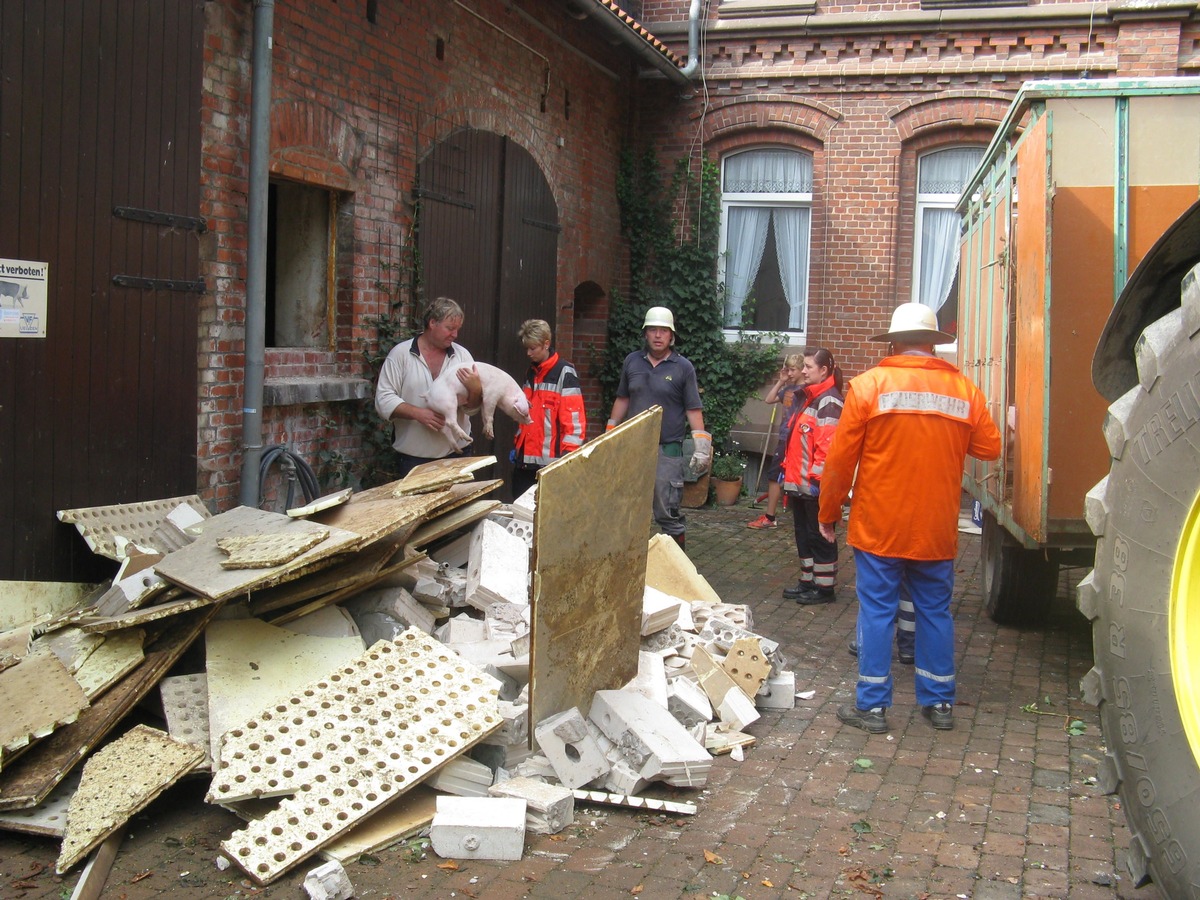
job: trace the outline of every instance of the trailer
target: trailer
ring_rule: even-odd
[[[982,512],[982,584],[988,615],[1001,624],[1032,624],[1043,618],[1057,590],[1060,565],[1090,561],[1096,543],[1085,514],[1085,497],[1109,469],[1109,451],[1101,436],[1108,402],[1090,383],[1092,356],[1105,324],[1132,271],[1169,226],[1200,197],[1200,78],[1030,81],[1019,91],[957,207],[962,219],[958,288],[960,368],[980,385],[1003,435],[1003,451],[996,462],[969,461],[963,484]]]

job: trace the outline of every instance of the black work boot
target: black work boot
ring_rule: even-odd
[[[685,533],[679,533],[681,534],[671,535],[672,539],[678,544],[681,549],[685,549]]]
[[[811,588],[795,598],[797,602],[803,605],[813,605],[831,603],[837,599],[833,589],[825,588],[821,589],[809,587]]]
[[[798,581],[795,587],[783,589],[782,593],[783,599],[799,600],[802,595],[813,590],[813,583],[810,581]]]

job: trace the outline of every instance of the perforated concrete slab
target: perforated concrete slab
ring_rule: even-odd
[[[75,678],[89,699],[94,699],[134,669],[144,658],[143,648],[145,633],[142,629],[134,628],[109,633],[101,644],[87,658],[75,674]]]
[[[380,642],[350,664],[267,709],[227,736],[222,748],[222,760],[209,791],[208,801],[218,803],[272,793],[294,793],[275,810],[230,837],[221,848],[260,885],[270,882],[482,739],[500,725],[495,681],[427,635],[410,628],[393,642]]]
[[[205,642],[211,758],[220,760],[220,741],[228,731],[245,723],[262,710],[265,704],[274,704],[291,696],[310,683],[316,674],[336,671],[361,655],[364,648],[359,636],[331,638],[310,636],[254,619],[215,620],[206,630]]]
[[[207,687],[207,676],[202,673],[165,677],[159,684],[162,705],[171,737],[183,743],[198,747],[203,751],[204,759],[199,767],[211,772],[212,763],[209,751],[209,721]]]
[[[754,698],[771,672],[772,667],[765,654],[759,638],[743,637],[734,641],[721,665],[742,689],[749,698]]]
[[[216,547],[229,556],[220,563],[226,569],[241,569],[264,568],[282,565],[325,540],[328,535],[323,532],[282,534],[258,534],[219,538]]]
[[[134,610],[113,617],[89,617],[81,621],[80,627],[83,631],[104,633],[150,623],[212,605],[214,601],[207,597],[188,595],[171,600]]]
[[[345,505],[315,514],[311,520],[359,534],[367,544],[384,537],[404,525],[417,522],[427,516],[460,506],[494,490],[503,483],[499,479],[454,485],[451,489],[413,496],[397,497],[393,495],[398,482],[392,482],[356,494]]]
[[[196,766],[203,756],[198,749],[173,740],[166,733],[139,724],[120,738],[94,754],[84,765],[80,783],[68,806],[66,831],[56,869],[60,875],[81,860],[107,837],[147,805],[164,790]]]
[[[329,564],[329,557],[358,548],[363,540],[359,535],[302,519],[290,519],[286,516],[246,507],[239,507],[206,520],[201,533],[193,543],[166,555],[155,567],[162,577],[210,599],[223,599],[282,582]],[[227,557],[216,545],[219,539],[269,533],[283,536],[323,533],[328,537],[281,566],[253,569],[225,569],[223,563]]]
[[[75,721],[88,702],[86,695],[61,661],[50,652],[37,652],[24,657],[19,663],[0,672],[0,762],[4,762],[16,751],[24,747],[33,739],[45,736],[58,727]]]
[[[82,606],[96,586],[84,583],[0,581],[0,631],[5,631],[29,624],[40,623],[68,613]]]
[[[495,456],[483,457],[451,457],[421,464],[413,468],[405,477],[395,484],[394,495],[398,497],[425,493],[472,481],[474,472],[495,464],[497,460]]]
[[[115,560],[120,558],[114,542],[118,536],[166,552],[173,548],[158,546],[154,534],[169,513],[182,504],[186,504],[202,517],[209,517],[208,510],[197,495],[159,500],[88,508],[60,510],[57,515],[60,521],[75,525],[93,552]]]
[[[59,838],[65,834],[68,804],[79,784],[81,772],[75,771],[69,775],[38,805],[25,809],[0,811],[0,829]]]

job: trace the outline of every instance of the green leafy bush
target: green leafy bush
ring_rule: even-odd
[[[743,477],[747,463],[745,457],[740,453],[719,453],[714,457],[711,468],[712,477],[721,480],[732,481]]]
[[[747,400],[776,367],[783,340],[776,335],[749,334],[740,326],[732,343],[726,339],[724,323],[724,290],[717,273],[720,214],[720,167],[714,160],[702,159],[696,174],[686,158],[678,161],[667,186],[653,149],[637,155],[628,149],[622,153],[618,182],[622,231],[629,244],[630,264],[629,297],[611,291],[607,349],[599,379],[604,391],[605,415],[614,398],[625,356],[643,346],[641,326],[647,308],[664,305],[672,310],[676,325],[676,349],[694,364],[704,405],[705,424],[718,448],[723,447]]]

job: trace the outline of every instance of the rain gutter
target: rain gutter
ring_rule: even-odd
[[[243,390],[243,455],[240,485],[240,504],[256,508],[259,504],[263,422],[262,411],[264,394],[267,225],[273,24],[275,0],[254,0],[248,201],[248,235]]]

